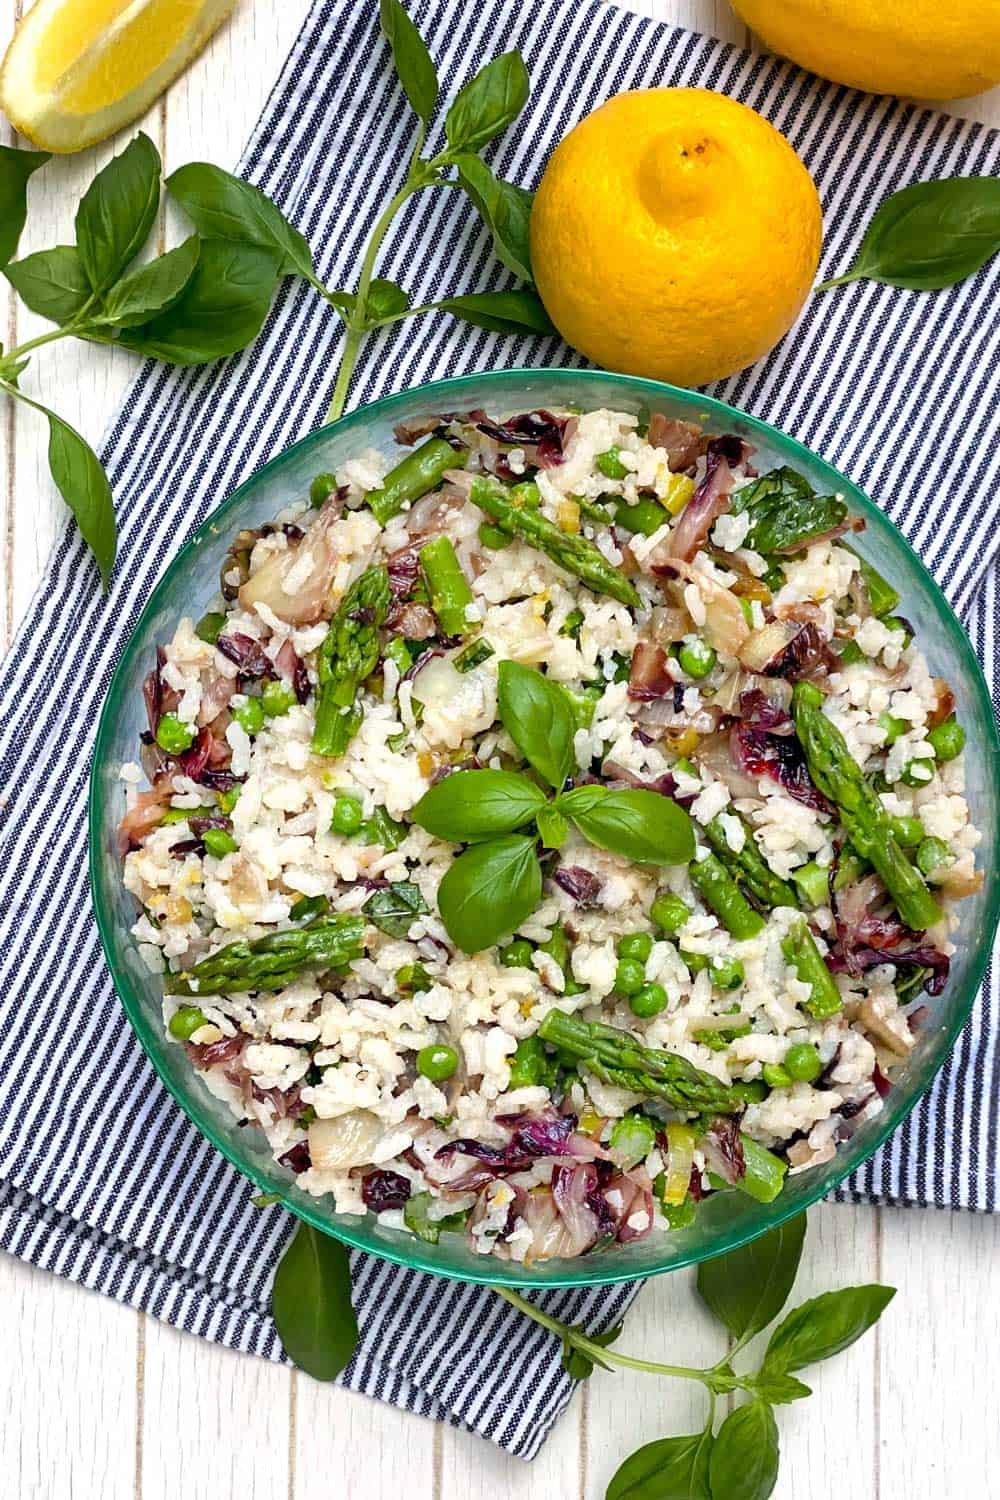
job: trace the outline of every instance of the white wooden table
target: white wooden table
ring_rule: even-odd
[[[619,1460],[644,1441],[702,1424],[701,1394],[686,1385],[632,1374],[594,1375],[533,1466],[505,1458],[491,1444],[177,1332],[153,1319],[0,1255],[3,1346],[0,1356],[0,1494],[19,1500],[300,1500],[347,1494],[359,1500],[435,1500],[457,1494],[468,1500],[600,1500]],[[992,1352],[1000,1341],[1000,1219],[947,1213],[820,1206],[812,1211],[799,1293],[877,1279],[901,1288],[877,1333],[814,1373],[815,1399],[781,1411],[782,1461],[779,1500],[984,1500],[1000,1491],[993,1469],[1000,1456]],[[159,146],[167,171],[195,157],[234,162],[307,9],[307,0],[244,0],[229,25],[141,124]],[[0,649],[6,646],[28,605],[60,520],[60,506],[47,473],[43,426],[31,413],[0,407],[0,524],[3,598]],[[97,442],[130,374],[129,357],[68,342],[32,367],[27,386]],[[709,1363],[723,1352],[719,1334],[695,1301],[688,1273],[651,1281],[628,1322],[628,1351],[680,1363]],[[33,183],[27,250],[67,240],[76,199],[112,149],[106,147],[52,163]],[[750,40],[724,0],[625,0],[635,9],[743,43]],[[0,292],[0,339],[10,348],[44,326]],[[1000,125],[1000,91],[952,107]],[[7,0],[0,15],[1,45],[22,2]],[[0,141],[14,142],[4,121]]]

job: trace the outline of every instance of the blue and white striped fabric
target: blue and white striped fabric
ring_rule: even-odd
[[[299,281],[285,282],[259,343],[242,357],[201,371],[142,367],[104,446],[121,525],[120,553],[111,596],[102,597],[75,531],[65,532],[3,672],[5,833],[0,930],[6,983],[0,1031],[0,1246],[204,1336],[275,1359],[282,1357],[266,1307],[271,1271],[290,1229],[285,1215],[250,1208],[247,1184],[204,1142],[159,1085],[117,1004],[98,946],[85,875],[86,742],[119,650],[160,572],[188,533],[254,468],[323,419],[340,332],[332,310]],[[800,438],[851,474],[911,537],[962,614],[996,683],[997,588],[997,321],[1000,263],[965,285],[930,296],[863,284],[812,300],[801,322],[766,360],[713,390]],[[837,88],[769,59],[591,3],[418,0],[409,8],[435,53],[449,93],[489,56],[516,45],[525,54],[535,89],[524,117],[495,153],[502,174],[527,185],[537,179],[548,151],[575,121],[615,90],[681,82],[726,92],[760,110],[787,135],[818,181],[827,220],[826,274],[843,270],[877,199],[916,179],[998,171],[1000,140],[982,126]],[[413,124],[377,37],[375,1],[318,0],[264,112],[241,167],[307,234],[326,283],[353,285],[362,246],[412,140]],[[360,1255],[353,1260],[363,1341],[346,1383],[419,1413],[469,1427],[530,1458],[573,1393],[551,1339],[485,1290],[437,1281]],[[851,1185],[858,1199],[994,1208],[996,1193],[997,991],[990,986],[948,1066],[916,1115]],[[487,367],[577,362],[558,342],[516,342],[460,327],[442,315],[370,339],[356,377],[354,404],[441,375]],[[418,302],[449,291],[506,284],[461,195],[425,195],[413,203],[387,243],[380,270],[401,280]],[[635,1293],[624,1288],[549,1295],[556,1314],[608,1327]]]

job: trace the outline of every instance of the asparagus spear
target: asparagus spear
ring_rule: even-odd
[[[750,829],[744,822],[745,839],[743,847],[738,853],[732,850],[728,842],[721,815],[717,815],[704,827],[707,838],[730,874],[763,906],[770,909],[780,906],[796,907],[798,903],[794,889],[770,869],[762,856]]]
[[[723,1083],[676,1054],[642,1045],[627,1032],[596,1022],[588,1022],[554,1008],[543,1020],[536,1034],[567,1057],[580,1061],[602,1081],[636,1092],[656,1095],[676,1109],[695,1112],[738,1114],[744,1103]]]
[[[311,747],[315,753],[330,756],[341,756],[360,724],[361,712],[354,704],[361,683],[376,667],[379,657],[379,628],[384,624],[391,600],[388,572],[384,566],[370,568],[351,585],[344,597],[318,653],[318,681],[315,727]]]
[[[466,615],[467,606],[473,602],[473,594],[461,567],[453,545],[449,538],[441,535],[420,548],[419,556],[431,601],[431,606],[443,632],[449,636],[462,636],[469,631],[470,625]]]
[[[842,1008],[841,995],[804,919],[800,919],[793,924],[782,944],[782,951],[787,961],[795,968],[798,979],[811,986],[811,996],[805,1007],[815,1019],[825,1019],[839,1012]]]
[[[745,1133],[741,1133],[740,1138],[743,1150],[745,1172],[736,1185],[739,1189],[759,1202],[766,1203],[773,1201],[782,1190],[787,1169],[787,1163]]]
[[[690,879],[709,907],[718,915],[729,932],[739,941],[755,937],[765,926],[764,918],[750,906],[736,882],[720,859],[713,853],[702,859],[692,861],[689,870]]]
[[[458,451],[443,439],[431,437],[409,454],[386,476],[381,487],[367,494],[366,502],[382,527],[408,503],[414,501],[439,486],[446,470],[464,468],[468,456]]]
[[[806,547],[811,539],[822,535],[843,523],[848,515],[848,507],[842,499],[831,495],[817,495],[805,479],[786,466],[763,475],[751,484],[739,488],[733,496],[732,510],[734,514],[749,512],[752,523],[744,544],[765,556],[792,553]]]
[[[636,590],[620,570],[610,563],[596,546],[584,537],[565,533],[537,511],[518,507],[510,492],[497,482],[478,475],[471,484],[469,499],[502,529],[527,541],[596,592],[606,594],[631,607],[639,607],[640,600]]]
[[[797,732],[814,783],[838,808],[849,840],[857,854],[871,862],[892,898],[905,925],[918,932],[935,925],[943,916],[918,869],[910,862],[892,833],[891,820],[876,792],[870,787],[839,730],[822,711],[823,696],[813,683],[799,682],[793,690],[792,710]]]
[[[900,601],[900,594],[878,571],[852,548],[841,542],[843,547],[858,559],[860,573],[867,590],[873,614],[878,618],[892,614]]]
[[[361,956],[365,921],[360,915],[341,913],[317,918],[306,926],[269,934],[253,941],[239,940],[224,947],[184,972],[168,974],[165,978],[166,993],[199,996],[255,990],[279,990],[289,984],[306,969],[336,968]]]

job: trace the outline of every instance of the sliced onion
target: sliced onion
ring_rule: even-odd
[[[316,623],[328,611],[330,588],[341,556],[335,542],[340,518],[340,506],[328,502],[300,543],[273,555],[239,588],[239,600],[243,609],[252,614],[257,604],[264,604],[280,619],[291,624]]]
[[[356,1166],[364,1165],[371,1161],[372,1152],[384,1129],[378,1117],[367,1111],[359,1110],[331,1119],[319,1119],[310,1124],[308,1131],[309,1152],[312,1165],[322,1170],[345,1171]]]
[[[451,701],[461,690],[465,680],[462,674],[458,672],[450,658],[434,655],[412,679],[414,696],[427,707],[439,707]]]
[[[773,620],[749,635],[739,651],[739,659],[743,666],[753,673],[762,674],[780,657],[802,628],[802,623],[794,620]]]

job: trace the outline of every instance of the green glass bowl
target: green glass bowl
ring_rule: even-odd
[[[123,652],[110,687],[97,733],[90,792],[91,877],[96,916],[108,964],[127,1015],[161,1080],[201,1131],[226,1158],[262,1190],[276,1193],[291,1212],[353,1246],[425,1271],[474,1282],[521,1287],[603,1284],[668,1271],[734,1248],[817,1201],[866,1159],[907,1116],[944,1062],[969,1014],[985,970],[1000,908],[1000,873],[993,857],[998,819],[1000,748],[987,687],[965,633],[933,580],[896,528],[850,481],[801,445],[767,425],[706,396],[650,381],[589,370],[503,370],[448,380],[385,398],[311,434],[265,465],[232,494],[181,549],[153,592]],[[980,893],[961,904],[962,923],[949,982],[941,998],[928,1001],[930,1013],[905,1073],[878,1117],[864,1125],[828,1164],[793,1177],[777,1200],[763,1207],[736,1190],[710,1196],[688,1229],[652,1236],[603,1254],[524,1267],[472,1252],[462,1235],[443,1235],[437,1247],[378,1225],[374,1218],[338,1215],[328,1201],[308,1197],[271,1157],[262,1132],[238,1128],[236,1119],[202,1084],[181,1047],[168,1040],[161,1020],[161,984],[143,965],[129,930],[135,919],[134,903],[122,885],[115,831],[125,803],[119,767],[137,756],[138,735],[145,726],[141,684],[159,641],[169,638],[180,615],[196,615],[216,589],[220,562],[235,531],[268,521],[288,502],[305,494],[314,473],[332,470],[367,446],[394,451],[393,425],[428,412],[481,408],[504,415],[541,406],[615,409],[635,413],[652,408],[746,436],[757,446],[759,469],[789,463],[822,492],[838,490],[868,522],[857,547],[902,593],[901,611],[911,620],[934,671],[950,681],[967,735],[968,796],[976,823],[985,834],[980,854],[986,881]]]

